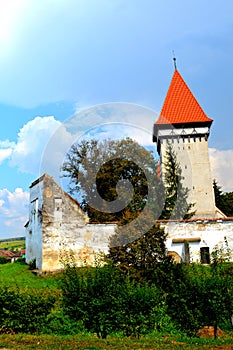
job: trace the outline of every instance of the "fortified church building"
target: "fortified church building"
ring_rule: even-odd
[[[211,172],[208,149],[208,140],[211,125],[213,120],[206,115],[181,76],[175,65],[175,70],[159,117],[154,125],[153,138],[161,159],[162,176],[164,176],[163,164],[166,160],[166,147],[171,144],[182,170],[183,185],[189,189],[188,203],[194,203],[195,216],[191,219],[178,221],[172,220],[159,222],[168,234],[166,242],[168,253],[173,256],[176,262],[184,261],[209,263],[212,251],[217,248],[226,252],[233,248],[233,218],[228,218],[216,207],[215,203]],[[77,201],[62,190],[47,173],[31,184],[30,189],[29,220],[26,226],[26,263],[35,259],[37,269],[47,271],[61,269],[61,260],[63,251],[73,251],[80,265],[84,263],[94,264],[96,255],[101,251],[107,252],[109,238],[114,232],[116,226],[112,224],[92,225],[88,223],[88,217],[82,211]],[[233,256],[231,251],[231,261]]]

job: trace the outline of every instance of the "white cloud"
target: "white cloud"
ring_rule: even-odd
[[[6,159],[7,159],[11,156],[13,149],[15,145],[15,143],[13,142],[11,142],[7,140],[3,141],[0,141],[0,164]]]
[[[25,231],[24,226],[28,219],[28,212],[29,192],[25,192],[20,188],[16,188],[13,193],[6,189],[0,189],[0,220],[1,234],[0,232],[1,237],[6,238],[10,236],[12,237],[23,236],[25,235]]]
[[[72,135],[68,132],[63,124],[52,116],[42,117],[38,116],[26,123],[20,130],[18,134],[18,138],[16,142],[11,142],[7,140],[3,141],[0,141],[0,163],[7,159],[10,166],[18,168],[19,171],[23,173],[29,173],[39,177],[42,172],[46,172],[51,173],[54,166],[58,167],[60,169],[65,155],[72,141]],[[53,148],[49,147],[52,142]],[[43,162],[43,168],[41,165]]]
[[[38,116],[33,119],[26,124],[22,127],[18,134],[18,138],[17,142],[12,151],[10,164],[13,166],[17,166],[21,172],[25,172],[34,174],[39,172],[38,166],[45,146],[48,141],[56,129],[60,126],[60,122],[55,120],[53,116],[43,117]]]
[[[221,185],[222,190],[228,192],[233,191],[233,151],[232,149],[224,150],[219,150],[214,148],[210,148],[209,150],[211,166],[212,168],[212,177],[216,179],[219,185],[220,187]]]

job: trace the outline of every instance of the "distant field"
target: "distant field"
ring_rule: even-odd
[[[25,240],[14,240],[16,241],[11,241],[3,242],[5,241],[1,242],[0,240],[0,249],[5,249],[10,250],[19,251],[23,249],[25,249]]]

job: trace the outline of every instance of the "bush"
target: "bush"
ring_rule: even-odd
[[[0,264],[5,264],[9,262],[7,258],[3,257],[0,257]]]
[[[25,265],[26,263],[26,259],[21,257],[19,258],[16,260],[15,259],[15,263],[22,264],[20,265]]]
[[[36,269],[36,259],[31,260],[28,264],[29,266],[29,270],[33,270]]]
[[[0,322],[1,326],[8,330],[12,330],[16,333],[20,332],[29,333],[36,333],[41,332],[45,323],[46,323],[46,319],[52,308],[55,302],[55,297],[48,295],[44,295],[41,293],[34,293],[26,291],[27,292],[21,292],[18,290],[5,287],[0,287]]]
[[[61,286],[63,294],[62,300],[64,313],[73,321],[83,322],[85,327],[88,332],[96,333],[99,337],[106,338],[107,334],[114,332],[122,332],[128,336],[139,336],[142,334],[148,333],[156,329],[161,321],[161,316],[159,306],[162,300],[165,304],[165,300],[159,289],[154,285],[140,285],[140,283],[132,281],[126,276],[121,274],[117,268],[110,265],[106,265],[102,267],[88,268],[83,269],[68,265],[64,272]]]
[[[68,315],[64,314],[62,310],[58,310],[50,313],[47,317],[45,326],[43,330],[44,335],[45,334],[68,335],[74,335],[81,332],[85,332],[85,328],[82,321],[80,322],[75,321],[70,319]]]

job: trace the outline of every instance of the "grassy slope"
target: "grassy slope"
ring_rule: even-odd
[[[53,290],[58,288],[58,276],[54,275],[46,276],[37,276],[32,273],[27,265],[22,265],[18,263],[14,263],[12,264],[8,264],[0,265],[0,285],[10,287],[17,287],[21,289],[35,289],[48,288]]]

